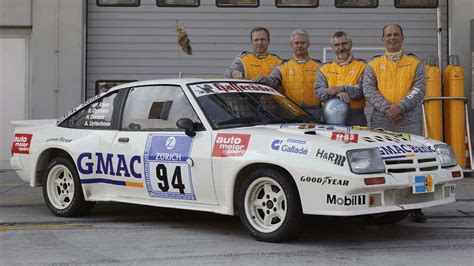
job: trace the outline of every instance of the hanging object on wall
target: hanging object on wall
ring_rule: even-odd
[[[192,49],[190,45],[190,40],[187,33],[184,28],[185,27],[179,26],[178,25],[176,29],[177,37],[177,41],[183,52],[184,52],[189,55],[192,55]]]

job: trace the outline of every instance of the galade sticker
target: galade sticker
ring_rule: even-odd
[[[12,147],[11,149],[12,153],[17,154],[29,154],[29,151],[32,138],[32,134],[28,134],[16,133],[14,137]]]
[[[227,93],[238,93],[242,92],[247,93],[264,93],[278,95],[282,95],[278,91],[268,86],[260,84],[248,83],[226,82],[211,82],[207,83],[194,84],[189,86],[193,93],[198,97],[204,96],[212,94]]]
[[[331,140],[344,142],[348,143],[346,142],[358,143],[358,134],[356,133],[337,132],[336,132],[332,132]]]
[[[222,133],[218,133],[215,140],[212,153],[212,157],[232,157],[243,156],[247,150],[250,139],[251,134],[240,134]]]

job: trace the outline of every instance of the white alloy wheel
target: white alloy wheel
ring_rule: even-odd
[[[74,180],[71,173],[67,167],[63,165],[59,164],[56,165],[49,171],[47,179],[47,194],[50,201],[53,206],[58,209],[64,209],[68,207],[71,203],[74,195]]]
[[[278,230],[285,220],[288,211],[287,198],[283,189],[277,181],[268,177],[260,177],[253,181],[249,186],[245,194],[245,212],[248,221],[254,228],[262,233],[270,233]]]
[[[93,202],[86,201],[82,189],[80,180],[75,167],[71,162],[71,161],[63,157],[56,157],[50,161],[44,172],[43,195],[48,209],[55,215],[61,217],[74,217],[81,216],[90,212],[95,203]]]

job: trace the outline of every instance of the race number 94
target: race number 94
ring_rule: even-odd
[[[161,163],[160,163],[156,165],[156,176],[158,180],[157,184],[159,188],[162,192],[168,192],[170,189],[170,177],[171,175],[171,185],[173,189],[179,190],[180,195],[185,193],[185,189],[186,187],[182,179],[181,166],[177,166],[173,169],[175,170],[168,171],[167,166]],[[172,174],[170,175],[167,173],[171,173],[172,171]]]

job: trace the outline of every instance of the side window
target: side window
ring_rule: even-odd
[[[182,90],[180,86],[151,86],[149,87],[139,87],[131,89],[127,98],[123,114],[121,130],[128,130],[145,131],[154,130],[182,130],[176,127],[176,122],[182,118],[188,118],[196,122],[200,122],[187,98]]]
[[[91,129],[112,129],[112,121],[113,117],[114,109],[118,108],[118,93],[115,92],[109,95],[103,97],[95,101],[84,107],[66,120],[65,125],[70,128]]]

